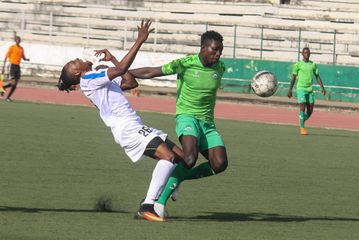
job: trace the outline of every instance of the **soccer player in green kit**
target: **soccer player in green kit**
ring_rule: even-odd
[[[143,78],[147,79],[166,75],[177,74],[177,91],[176,114],[176,133],[182,146],[184,154],[184,162],[177,165],[170,177],[158,200],[155,205],[156,212],[153,217],[153,221],[163,221],[164,214],[164,210],[167,200],[183,180],[190,179],[195,179],[215,175],[223,171],[227,168],[228,162],[226,150],[223,139],[216,129],[214,121],[214,109],[216,100],[216,96],[225,68],[224,64],[220,59],[223,48],[223,37],[218,33],[214,31],[208,31],[202,34],[200,50],[199,54],[189,55],[183,58],[177,59],[160,67],[148,67],[130,70],[131,74],[138,78]],[[201,153],[208,161],[194,167],[198,158],[198,153]]]
[[[310,56],[310,49],[306,46],[302,51],[303,60],[296,63],[293,68],[292,75],[288,96],[290,99],[292,96],[292,90],[296,79],[298,78],[297,89],[297,100],[299,104],[300,108],[299,121],[300,119],[300,134],[304,135],[308,135],[307,129],[305,127],[305,121],[309,119],[313,112],[314,106],[314,95],[312,86],[313,84],[313,76],[315,76],[318,83],[322,89],[322,94],[325,95],[326,93],[324,86],[320,77],[318,69],[316,65],[313,61],[309,60]]]

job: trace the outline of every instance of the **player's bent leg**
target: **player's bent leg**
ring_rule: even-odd
[[[209,149],[209,160],[212,168],[216,174],[225,171],[228,166],[228,160],[226,150],[227,149],[223,146],[220,146],[216,147]]]
[[[196,137],[191,135],[182,135],[180,138],[181,143],[182,145],[184,157],[184,166],[188,169],[192,168],[195,165],[198,158],[198,141]]]
[[[148,190],[146,197],[141,205],[137,215],[142,218],[152,221],[163,221],[163,218],[159,217],[154,210],[153,206],[155,201],[159,196],[160,192],[163,188],[167,181],[167,180],[174,168],[174,164],[172,162],[174,161],[175,155],[168,147],[166,143],[159,137],[156,137],[150,141],[145,150],[144,155],[151,157],[155,159],[159,159],[154,170],[153,169],[152,178]]]
[[[186,179],[189,172],[189,170],[185,167],[183,163],[179,163],[175,168],[172,173],[167,182],[159,198],[156,202],[163,205],[166,205],[167,201],[173,192],[179,185],[182,181]]]
[[[203,163],[191,169],[189,169],[189,171],[187,175],[186,180],[189,180],[201,178],[212,176],[222,172],[227,168],[228,164],[228,162],[226,150],[224,146],[216,146],[218,147],[211,148],[200,153],[209,161],[204,163]]]
[[[11,100],[10,98],[15,91],[17,87],[18,82],[19,81],[15,79],[15,81],[14,79],[11,83],[11,88],[6,98],[6,100],[12,101]]]
[[[168,138],[166,138],[165,142],[169,148],[174,154],[174,163],[179,163],[183,161],[184,159],[184,155],[182,149],[180,148]]]

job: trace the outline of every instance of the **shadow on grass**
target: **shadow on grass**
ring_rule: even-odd
[[[32,213],[51,212],[60,212],[79,213],[104,213],[102,212],[110,213],[118,213],[129,214],[133,214],[133,212],[130,212],[122,210],[102,211],[97,210],[93,209],[65,209],[61,208],[57,209],[41,208],[32,208],[18,207],[0,206],[0,212],[17,212]]]
[[[170,217],[169,219],[173,220],[182,221],[207,221],[230,222],[241,221],[245,222],[247,221],[264,222],[295,222],[318,221],[338,221],[359,222],[359,218],[336,217],[322,216],[298,216],[284,215],[268,213],[239,213],[217,212],[206,212],[205,215],[201,215],[190,217]]]
[[[341,138],[353,138],[356,136],[351,136],[336,134],[325,134],[313,133],[309,133],[309,136],[322,137],[326,137]]]

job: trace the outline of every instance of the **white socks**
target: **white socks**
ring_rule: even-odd
[[[165,206],[159,203],[155,202],[154,207],[155,212],[159,215],[158,216],[162,217],[162,218],[166,217]]]
[[[166,160],[159,160],[156,165],[153,171],[152,176],[152,177],[146,197],[143,203],[150,204],[154,204],[155,201],[158,197],[162,189],[165,185],[167,182],[168,178],[172,172],[174,168],[175,165],[171,162]]]

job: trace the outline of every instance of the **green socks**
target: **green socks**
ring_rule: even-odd
[[[183,164],[181,163],[176,166],[168,180],[167,183],[162,192],[159,199],[158,198],[157,203],[164,205],[166,205],[166,203],[169,198],[173,192],[180,183],[186,179],[196,179],[214,175],[216,174],[210,166],[209,162],[206,162],[201,164],[196,167],[189,169],[185,168]]]
[[[179,184],[187,177],[189,170],[185,168],[183,164],[181,163],[179,163],[175,168],[172,173],[167,182],[161,194],[159,200],[158,198],[157,203],[164,205],[166,205],[166,203],[168,199]]]
[[[305,128],[306,113],[301,111],[300,110],[299,118],[300,122],[300,126],[301,128]]]
[[[210,162],[207,162],[203,163],[194,168],[192,168],[188,170],[189,172],[186,178],[186,179],[190,180],[191,179],[196,179],[211,176],[216,174],[211,167],[209,163]]]

